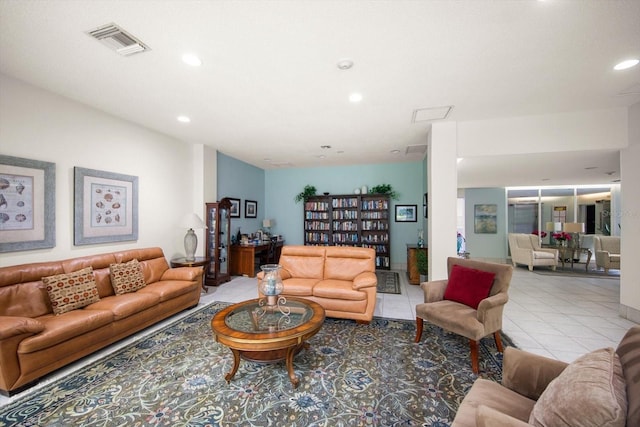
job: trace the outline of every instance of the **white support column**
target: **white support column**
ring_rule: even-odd
[[[617,234],[613,231],[620,223],[621,249],[620,307],[620,315],[635,322],[640,323],[640,275],[640,263],[636,261],[638,241],[640,237],[640,188],[637,184],[640,180],[640,171],[638,167],[640,160],[640,102],[629,108],[629,147],[620,151],[621,179],[621,208],[619,212],[615,210],[611,222],[612,236]]]
[[[447,279],[447,266],[446,259],[451,256],[456,256],[457,186],[457,122],[452,122],[434,123],[429,136],[428,153],[428,237],[429,259],[429,280]]]

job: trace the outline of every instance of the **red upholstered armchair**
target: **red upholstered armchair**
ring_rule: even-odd
[[[500,333],[502,326],[503,309],[508,300],[508,289],[512,275],[513,269],[510,265],[490,263],[472,260],[451,257],[447,259],[449,279],[421,283],[424,294],[424,303],[416,304],[416,343],[420,342],[422,334],[424,319],[437,326],[470,339],[471,364],[474,373],[479,373],[478,348],[478,341],[488,335],[493,334],[499,351],[503,351]],[[479,270],[477,282],[484,281],[487,285],[485,291],[487,296],[479,300],[475,309],[469,299],[473,299],[472,293],[478,289],[472,289],[466,295],[459,290],[453,293],[451,288],[447,289],[452,277],[454,266],[465,267],[466,273],[465,279],[474,286],[473,272],[468,269]],[[482,272],[494,274],[492,279]]]

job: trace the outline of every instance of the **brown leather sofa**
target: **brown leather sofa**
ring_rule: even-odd
[[[351,319],[363,324],[371,321],[375,307],[377,291],[377,279],[375,273],[375,250],[370,248],[326,246],[291,246],[283,246],[279,262],[282,267],[280,273],[284,286],[283,296],[302,297],[316,302],[324,308],[328,317]],[[259,282],[263,276],[262,272],[258,274]]]
[[[202,275],[202,267],[169,268],[161,248],[146,248],[82,257],[59,261],[35,263],[0,268],[0,392],[5,395],[11,395],[43,376],[55,370],[185,309],[196,306],[200,298]],[[41,278],[66,273],[74,272],[90,266],[93,272],[100,300],[85,307],[57,315],[53,313],[51,301]],[[110,279],[110,264],[124,263],[135,259],[139,261],[146,286],[134,292],[115,295]]]

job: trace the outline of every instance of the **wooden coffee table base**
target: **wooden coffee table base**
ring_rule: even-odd
[[[241,319],[246,318],[258,308],[263,307],[258,304],[259,300],[255,299],[232,305],[215,314],[211,322],[212,328],[218,342],[229,347],[233,354],[234,359],[232,369],[224,376],[228,384],[238,371],[241,359],[261,363],[276,363],[284,360],[291,383],[295,389],[300,382],[294,372],[293,365],[294,356],[304,348],[309,348],[307,340],[317,333],[321,328],[325,318],[324,309],[317,303],[299,298],[291,297],[286,300],[293,317],[296,313],[305,313],[305,317],[289,328],[273,329],[266,328],[255,330],[255,325],[251,322],[241,322],[233,328],[227,323],[228,317],[236,316]]]
[[[261,363],[276,363],[284,360],[290,380],[294,388],[298,388],[299,380],[294,372],[293,365],[293,360],[296,354],[300,352],[302,348],[307,349],[311,346],[306,342],[295,346],[280,350],[262,351],[244,351],[232,348],[231,349],[234,356],[234,363],[231,371],[224,376],[227,383],[231,381],[237,372],[240,363],[240,359],[244,359],[252,362]]]

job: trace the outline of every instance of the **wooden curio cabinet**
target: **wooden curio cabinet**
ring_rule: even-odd
[[[210,259],[210,263],[205,276],[205,281],[207,286],[216,286],[230,280],[229,262],[231,239],[230,212],[231,206],[231,202],[226,198],[216,203],[206,203],[206,257]]]

